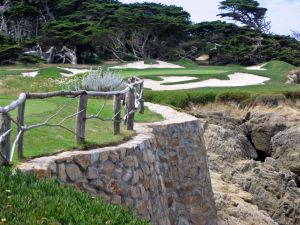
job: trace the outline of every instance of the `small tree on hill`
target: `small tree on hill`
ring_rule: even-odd
[[[292,36],[299,41],[300,41],[300,32],[292,30]]]
[[[226,1],[221,1],[220,4],[219,9],[223,12],[217,15],[223,18],[225,18],[226,17],[238,22],[239,22],[263,33],[268,33],[271,27],[270,23],[271,22],[266,20],[266,15],[267,9],[259,6],[260,5],[257,1],[253,0],[224,0]]]

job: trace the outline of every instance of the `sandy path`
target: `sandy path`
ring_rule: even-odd
[[[113,69],[130,69],[128,68],[135,69],[143,69],[160,68],[184,68],[184,67],[174,64],[157,60],[158,64],[144,64],[144,61],[140,61],[126,64],[126,65],[110,67]]]
[[[269,78],[255,75],[246,73],[235,73],[227,76],[230,78],[227,80],[212,79],[196,82],[182,84],[168,85],[162,85],[162,83],[171,82],[179,82],[193,80],[198,78],[194,77],[183,77],[179,76],[169,77],[160,77],[163,81],[156,81],[148,79],[144,79],[144,84],[145,88],[149,88],[153,90],[172,90],[189,89],[205,87],[233,87],[244,86],[264,84],[264,82],[265,82],[271,79]]]

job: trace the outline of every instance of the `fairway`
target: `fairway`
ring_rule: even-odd
[[[241,87],[209,87],[188,89],[184,90],[157,91],[145,90],[145,96],[147,101],[170,105],[177,107],[185,108],[191,103],[205,103],[214,101],[217,99],[241,99],[244,101],[252,99],[260,95],[274,95],[295,96],[300,92],[299,86],[285,83],[287,79],[287,73],[295,67],[287,63],[279,61],[270,61],[265,66],[265,70],[248,70],[244,67],[235,65],[221,66],[198,66],[197,64],[189,62],[178,62],[178,65],[186,67],[181,69],[146,69],[140,70],[136,69],[114,70],[120,72],[125,79],[132,76],[138,76],[145,79],[151,79],[154,81],[160,81],[164,77],[169,77],[168,82],[161,82],[165,86],[173,86],[177,84],[189,85],[193,88],[193,83],[214,78],[228,82],[228,75],[236,72],[245,73],[249,73],[262,76],[271,79],[263,85],[257,85]],[[56,66],[39,66],[40,74],[36,78],[23,77],[19,74],[24,70],[29,71],[34,69],[34,67],[17,65],[12,67],[0,67],[0,105],[3,106],[14,100],[19,93],[24,92],[40,92],[60,90],[66,88],[65,83],[74,78],[66,78],[58,75],[62,70]],[[49,154],[59,151],[71,149],[76,147],[74,134],[60,128],[46,127],[42,127],[26,132],[24,140],[26,157]],[[101,115],[108,121],[94,120],[87,121],[87,142],[85,148],[93,146],[102,146],[118,143],[131,137],[134,133],[127,131],[122,127],[121,135],[113,135],[112,116],[112,100],[109,98]],[[30,125],[42,122],[57,111],[62,105],[68,102],[66,109],[53,119],[52,123],[56,123],[65,117],[76,112],[77,106],[77,100],[65,98],[51,98],[43,100],[28,100],[26,103],[26,110],[25,115],[26,121],[26,125]],[[162,119],[161,116],[150,112],[147,109],[144,115],[135,114],[137,122],[150,122]],[[95,114],[104,101],[104,99],[90,99],[88,106],[88,114]],[[75,130],[75,119],[73,116],[64,123],[71,130]],[[189,80],[172,81],[173,76],[185,78]],[[13,112],[13,117],[16,118],[16,112]],[[13,131],[16,136],[16,126]],[[12,73],[9,75],[2,75],[7,73]]]

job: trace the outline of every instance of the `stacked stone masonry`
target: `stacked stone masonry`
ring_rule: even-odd
[[[56,177],[63,183],[72,184],[94,195],[99,195],[107,201],[117,204],[125,204],[132,208],[137,215],[150,219],[153,224],[162,225],[187,225],[191,224],[200,225],[217,225],[217,218],[208,166],[206,150],[204,144],[202,127],[199,121],[195,118],[186,114],[178,112],[168,107],[147,103],[150,110],[160,113],[167,119],[163,121],[150,124],[137,124],[135,128],[137,135],[131,140],[118,146],[102,148],[86,151],[65,152],[54,156],[34,159],[18,166],[19,170],[23,172],[33,171],[39,176]]]

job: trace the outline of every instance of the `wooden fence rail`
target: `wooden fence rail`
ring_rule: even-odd
[[[125,95],[125,121],[128,130],[134,130],[134,115],[139,105],[139,113],[144,113],[144,91],[143,80],[136,77],[128,79],[128,85],[124,90],[107,92],[85,91],[60,91],[44,93],[22,93],[16,101],[14,101],[9,105],[4,107],[0,107],[0,166],[3,165],[11,164],[16,145],[18,146],[18,159],[24,158],[24,149],[23,145],[24,133],[28,130],[44,126],[50,126],[61,127],[75,134],[76,143],[81,146],[85,141],[85,136],[86,120],[97,117],[91,117],[87,118],[88,97],[113,97],[113,119],[114,134],[120,134],[121,122],[122,100]],[[65,118],[59,123],[54,125],[48,123],[51,118],[58,114],[58,112],[44,122],[26,127],[25,115],[26,103],[26,99],[41,99],[53,97],[58,97],[60,96],[79,97],[78,107],[76,113]],[[75,131],[72,131],[63,126],[62,122],[76,115],[76,122]],[[10,142],[12,129],[11,125],[12,122],[16,124],[18,128],[18,133],[16,138],[14,141],[12,147]],[[18,110],[16,121],[12,119],[9,112],[16,109]]]

